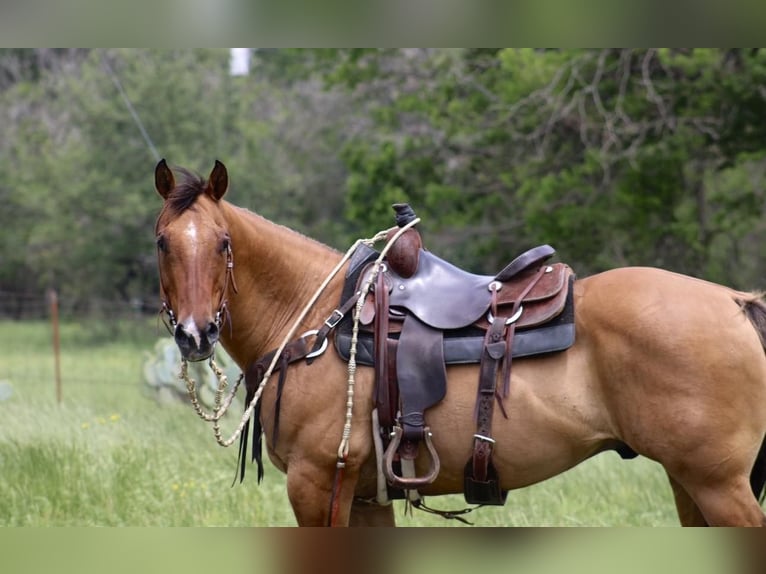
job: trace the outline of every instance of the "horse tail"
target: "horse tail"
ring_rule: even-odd
[[[761,344],[766,352],[766,304],[763,293],[754,293],[736,300],[760,337]],[[751,487],[755,496],[763,503],[766,496],[766,491],[763,490],[766,483],[766,436],[762,443],[753,467],[750,478]]]

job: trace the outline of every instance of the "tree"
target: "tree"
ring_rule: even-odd
[[[152,174],[158,156],[206,174],[216,158],[227,164],[231,176],[230,200],[342,249],[354,239],[392,225],[391,202],[409,201],[421,217],[426,246],[474,271],[491,273],[532,244],[549,243],[582,275],[619,265],[652,264],[743,287],[763,286],[766,197],[764,193],[766,109],[766,57],[762,50],[681,49],[529,50],[517,49],[255,50],[251,76],[230,77],[227,50],[0,50],[0,174],[0,227],[0,291],[42,291],[51,285],[62,291],[62,300],[82,309],[98,298],[156,302],[157,282],[152,226],[161,201],[153,191]],[[143,136],[128,106],[134,109],[152,143]]]
[[[160,155],[172,162],[207,174],[215,158],[226,162],[232,174],[231,200],[276,220],[342,246],[344,237],[343,219],[336,217],[343,204],[344,167],[337,157],[339,116],[348,112],[340,96],[324,90],[310,77],[286,83],[264,81],[260,76],[232,77],[228,74],[228,50],[110,50],[77,51],[65,65],[38,67],[36,72],[18,73],[0,94],[0,114],[7,129],[0,145],[0,165],[7,176],[0,184],[0,198],[6,201],[2,217],[9,239],[0,248],[4,263],[0,269],[0,288],[39,292],[52,285],[62,291],[62,300],[83,310],[98,299],[156,301],[157,283],[153,228],[160,201],[153,189],[153,168]],[[37,61],[30,52],[8,54],[9,60]],[[14,64],[9,68],[27,70]]]
[[[761,210],[757,187],[737,191],[730,186],[762,172],[766,100],[763,89],[766,58],[760,50],[502,50],[412,50],[348,52],[330,77],[362,98],[371,98],[369,110],[376,123],[369,136],[350,145],[345,153],[349,167],[349,213],[355,217],[380,217],[393,196],[414,202],[431,227],[438,221],[447,223],[431,237],[431,246],[466,264],[482,259],[488,272],[532,243],[550,242],[583,274],[624,264],[654,264],[721,281],[750,285],[761,278],[743,270],[758,267],[744,262],[763,258],[753,246],[753,233],[763,238],[758,216]]]

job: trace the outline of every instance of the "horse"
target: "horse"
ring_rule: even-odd
[[[624,267],[577,279],[573,283],[576,342],[566,351],[515,361],[504,414],[492,420],[493,457],[504,491],[525,487],[566,471],[600,451],[626,449],[662,464],[671,486],[680,523],[685,526],[716,525],[764,526],[766,518],[757,498],[766,480],[766,305],[761,293],[738,291],[725,286],[655,268]],[[342,253],[223,199],[230,182],[226,167],[217,160],[207,179],[181,167],[170,168],[163,158],[155,168],[155,188],[164,201],[155,227],[162,303],[172,319],[174,338],[185,360],[198,361],[210,358],[219,342],[243,371],[278,347],[295,322],[301,330],[312,330],[330,316],[341,298],[343,278],[335,277],[303,316],[299,312],[332,268],[342,263]],[[378,473],[372,429],[374,380],[372,367],[357,368],[352,408],[347,401],[348,366],[331,345],[319,358],[285,365],[283,385],[267,384],[263,389],[259,414],[269,459],[286,477],[287,494],[299,526],[395,525],[392,505],[371,504],[377,493]],[[442,464],[435,480],[418,491],[425,496],[460,493],[473,440],[477,365],[449,365],[446,396],[426,413],[434,447]],[[338,447],[346,413],[353,423],[341,480],[337,478]],[[279,416],[279,441],[274,443],[275,417]],[[427,468],[423,452],[416,468]]]

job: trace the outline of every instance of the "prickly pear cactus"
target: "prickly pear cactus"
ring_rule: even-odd
[[[145,357],[143,365],[143,377],[145,386],[150,395],[154,396],[159,402],[170,402],[181,401],[189,403],[189,399],[185,382],[179,378],[181,362],[181,354],[172,338],[163,337],[156,342],[152,352],[145,352]],[[214,395],[219,383],[215,375],[206,361],[190,363],[188,368],[189,376],[195,380],[197,384],[198,399],[203,406],[212,409],[214,401]],[[232,388],[240,373],[239,368],[220,345],[216,348],[215,363],[227,374],[229,385],[227,391]],[[242,409],[237,406],[240,402],[235,399],[229,412],[238,412]]]

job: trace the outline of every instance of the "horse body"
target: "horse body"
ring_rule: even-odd
[[[504,490],[519,488],[559,474],[598,452],[623,446],[662,463],[670,479],[682,524],[763,525],[765,518],[750,485],[750,474],[766,433],[766,358],[762,341],[742,307],[766,316],[766,308],[757,296],[661,270],[624,267],[574,282],[576,342],[568,351],[513,361],[510,395],[504,401],[507,418],[498,412],[493,419],[492,435],[498,439],[492,454]],[[199,188],[186,207],[173,198],[188,192],[177,185],[163,161],[156,172],[157,189],[167,201],[157,223],[163,295],[182,325],[179,346],[197,360],[219,340],[242,369],[280,345],[306,301],[342,256],[334,250],[221,200],[229,181],[220,163],[207,181],[191,182]],[[311,365],[299,361],[289,367],[282,397],[278,443],[272,444],[277,389],[267,384],[261,398],[261,417],[269,458],[287,477],[288,496],[300,525],[323,525],[328,523],[337,455],[346,407],[347,366],[331,347]],[[477,383],[476,365],[449,366],[446,398],[426,412],[442,468],[435,482],[419,491],[426,495],[463,492],[463,468],[471,455]],[[356,377],[350,450],[337,500],[339,524],[394,524],[392,508],[361,502],[376,495],[377,475],[371,429],[374,386],[372,368],[359,368]],[[343,279],[334,280],[300,326],[298,333],[319,327],[339,303]],[[236,254],[235,282],[226,280],[226,246]],[[211,328],[222,308],[230,318],[218,331]],[[416,464],[420,473],[428,463],[421,456]]]

